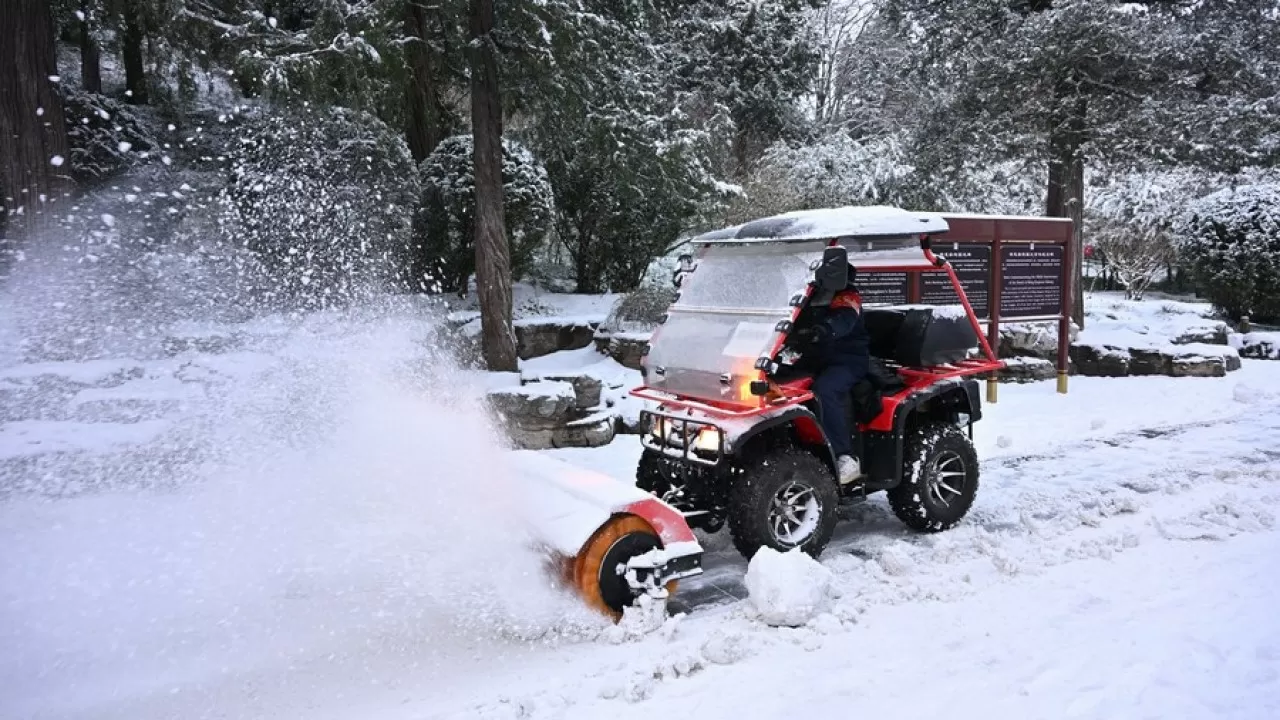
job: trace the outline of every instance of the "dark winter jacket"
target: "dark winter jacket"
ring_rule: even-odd
[[[808,360],[824,365],[839,364],[850,366],[860,376],[866,374],[869,368],[869,336],[862,316],[862,301],[859,293],[851,288],[837,293],[827,308],[816,308],[815,327],[819,330],[816,344],[807,352]]]

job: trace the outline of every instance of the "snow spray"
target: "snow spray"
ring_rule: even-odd
[[[482,381],[430,343],[439,316],[422,303],[401,297],[339,310],[269,314],[203,324],[204,337],[235,338],[234,347],[145,357],[130,382],[190,390],[162,419],[165,429],[152,443],[115,456],[110,472],[68,494],[65,479],[97,461],[91,452],[56,456],[36,466],[6,465],[5,488],[24,488],[0,496],[0,632],[0,714],[99,707],[105,697],[120,702],[220,676],[320,664],[328,677],[376,679],[388,665],[419,667],[423,679],[478,647],[517,649],[530,638],[563,637],[590,620],[569,595],[552,587],[507,500],[517,476],[483,407]],[[11,284],[6,311],[26,313],[6,326],[6,342],[41,324],[38,315],[53,299],[16,296]],[[198,319],[157,308],[189,325]],[[127,327],[132,318],[114,318],[111,327]],[[99,424],[87,423],[78,432],[99,433]]]

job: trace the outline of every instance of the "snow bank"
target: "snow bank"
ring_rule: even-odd
[[[769,625],[796,627],[804,625],[826,609],[832,597],[832,572],[804,552],[796,550],[783,553],[764,546],[753,557],[749,564],[745,582],[752,606],[762,621]]]

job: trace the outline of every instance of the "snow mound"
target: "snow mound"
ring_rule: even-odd
[[[701,648],[702,656],[709,663],[720,665],[732,665],[748,657],[751,653],[751,645],[746,634],[740,631],[719,628],[705,641]]]
[[[799,549],[784,553],[762,546],[749,563],[745,583],[751,604],[763,622],[769,625],[795,627],[802,626],[825,611],[832,596],[832,572]]]

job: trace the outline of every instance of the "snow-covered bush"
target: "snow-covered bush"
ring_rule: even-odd
[[[1224,189],[1209,195],[1192,204],[1179,224],[1180,248],[1184,259],[1189,263],[1201,293],[1233,321],[1245,315],[1260,321],[1280,321],[1280,184],[1255,184]]]
[[[1124,173],[1099,182],[1086,193],[1085,232],[1125,288],[1127,298],[1140,300],[1158,272],[1175,262],[1177,254],[1171,231],[1182,209],[1202,192],[1207,177],[1192,170]]]
[[[422,212],[426,215],[419,224],[426,236],[423,245],[428,257],[438,258],[440,265],[439,280],[450,290],[463,290],[475,267],[474,235],[475,189],[472,135],[464,134],[447,138],[419,166],[423,195]],[[534,256],[546,239],[551,226],[554,209],[554,198],[546,170],[527,148],[504,137],[502,165],[504,216],[510,250],[513,278],[522,279]],[[444,217],[434,219],[429,216],[433,212],[442,212]]]
[[[86,92],[68,84],[61,84],[70,154],[68,166],[73,177],[80,182],[98,179],[146,159],[161,146],[136,107],[126,105],[106,96]]]
[[[634,291],[625,295],[616,302],[604,324],[606,330],[619,333],[632,332],[648,332],[657,328],[675,297],[674,287],[668,282],[665,286],[658,283],[646,283]]]
[[[405,270],[411,254],[413,212],[420,196],[414,164],[401,134],[370,115],[340,108],[304,109],[256,116],[247,122],[231,158],[231,180],[218,197],[220,225],[224,239],[251,252],[271,276],[271,284],[262,288],[266,300],[311,307],[338,305],[363,292],[417,286],[417,278],[409,278]]]
[[[836,133],[809,145],[792,145],[782,142],[776,143],[767,150],[747,183],[745,201],[735,209],[733,220],[737,221],[794,210],[848,205],[899,204],[914,171],[900,142],[893,136],[856,140],[845,133]]]

